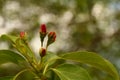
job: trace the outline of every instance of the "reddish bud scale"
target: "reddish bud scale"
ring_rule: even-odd
[[[40,56],[43,57],[46,55],[46,49],[42,48],[41,48],[39,52]]]

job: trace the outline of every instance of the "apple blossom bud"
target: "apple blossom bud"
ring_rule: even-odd
[[[48,39],[47,46],[48,46],[56,40],[56,33],[54,32],[50,32],[48,35]]]
[[[24,38],[26,33],[24,32],[20,32],[20,38]]]
[[[45,24],[41,24],[40,29],[40,33],[44,34],[48,33],[46,31],[46,25]]]
[[[41,24],[40,28],[40,32],[41,44],[41,46],[42,48],[43,44],[44,39],[47,34],[46,25],[45,24]]]
[[[27,33],[25,32],[20,32],[20,38],[25,41],[27,40]]]
[[[40,56],[43,57],[46,55],[46,49],[45,48],[41,48],[39,51]]]

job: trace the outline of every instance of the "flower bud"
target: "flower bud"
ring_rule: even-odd
[[[25,36],[25,32],[20,32],[20,38],[24,38]]]
[[[42,34],[46,34],[47,33],[46,30],[46,25],[44,24],[42,24],[40,28],[40,33]]]
[[[54,32],[50,32],[48,35],[48,39],[47,46],[48,46],[56,40],[56,33]]]
[[[46,55],[46,49],[45,48],[41,48],[39,52],[40,56],[43,57]]]
[[[20,38],[24,40],[27,40],[27,33],[25,32],[20,32]]]
[[[43,46],[43,42],[45,37],[47,34],[46,25],[44,24],[43,23],[40,27],[40,34],[41,42],[41,46]]]

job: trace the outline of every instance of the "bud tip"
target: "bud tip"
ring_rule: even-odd
[[[45,34],[46,34],[46,25],[45,24],[41,24],[40,29],[40,33]]]

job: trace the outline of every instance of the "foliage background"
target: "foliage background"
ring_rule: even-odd
[[[0,0],[0,35],[3,34],[8,34],[19,35],[20,30],[21,31],[26,31],[29,35],[30,42],[31,46],[36,54],[37,56],[39,51],[40,46],[39,33],[39,28],[40,24],[44,23],[47,24],[47,27],[49,31],[56,31],[57,35],[57,39],[56,42],[49,47],[48,50],[57,53],[71,52],[72,51],[84,50],[96,52],[112,62],[116,67],[119,73],[120,73],[120,1],[118,0]],[[88,69],[91,73],[91,75],[94,75],[94,80],[103,80],[102,78],[104,73],[92,68],[88,68]],[[7,43],[1,40],[0,45],[0,49],[13,49],[13,47]],[[96,79],[96,76],[100,78]],[[111,80],[109,78],[105,80]]]

